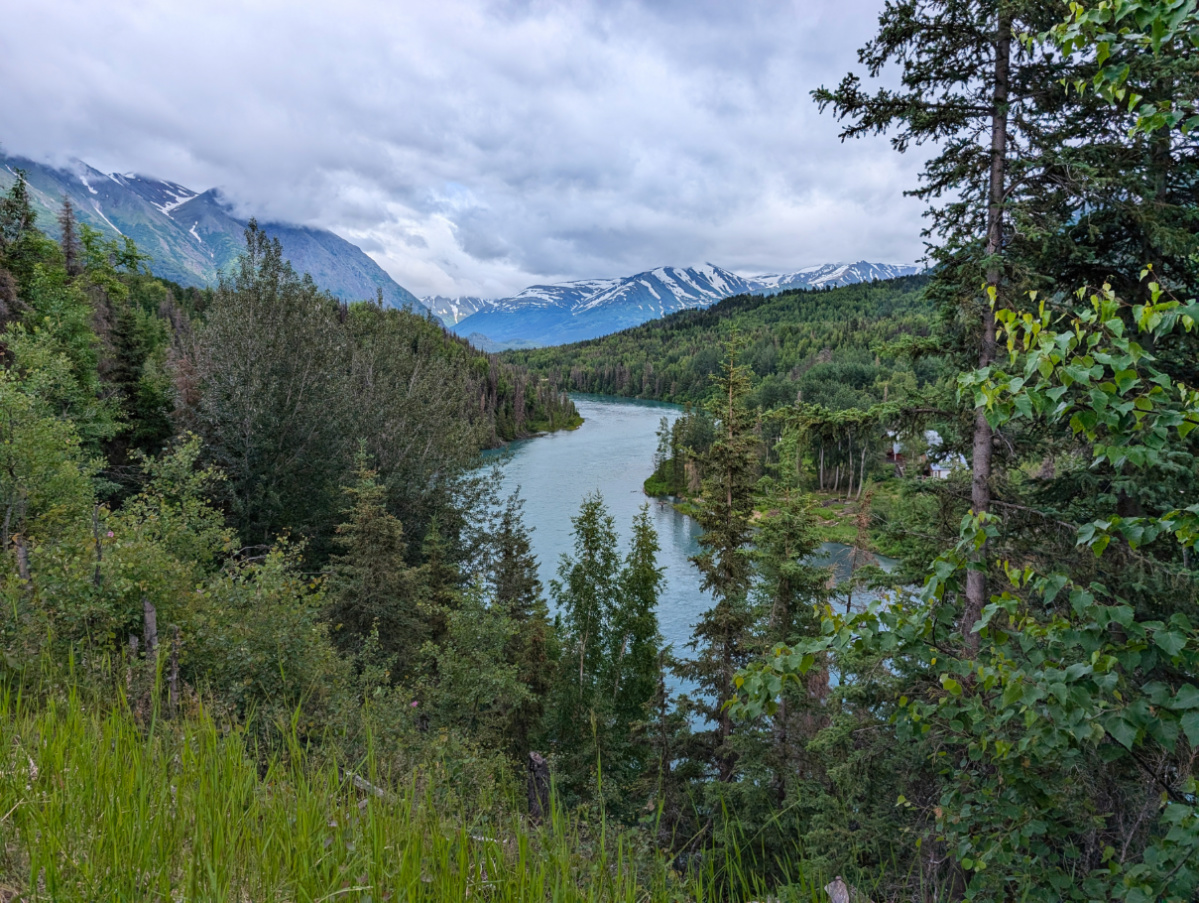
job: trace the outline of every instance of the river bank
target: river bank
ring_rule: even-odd
[[[646,494],[644,474],[651,469],[661,417],[671,422],[683,413],[681,406],[607,396],[571,395],[584,422],[576,428],[513,442],[502,453],[502,492],[519,491],[524,501],[526,522],[532,530],[531,544],[538,561],[540,579],[547,590],[556,576],[561,556],[573,552],[572,519],[588,492],[599,491],[615,520],[621,543],[628,543],[633,516],[646,504],[661,545],[658,560],[665,576],[658,613],[661,634],[677,655],[685,655],[696,620],[713,602],[690,559],[700,551],[698,539],[702,531],[688,510],[685,502]],[[812,563],[829,566],[831,579],[855,605],[879,597],[864,585],[863,575],[891,571],[895,561],[884,556],[869,537],[861,544],[856,526],[862,510],[855,503],[829,497],[820,512],[823,543]]]

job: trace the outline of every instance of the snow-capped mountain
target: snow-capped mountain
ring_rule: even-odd
[[[629,308],[648,313],[646,320],[684,309],[707,306],[725,297],[745,293],[751,290],[751,283],[736,275],[711,264],[695,268],[663,267],[620,280],[610,287],[587,299],[581,306],[581,310]]]
[[[861,261],[854,263],[832,263],[806,267],[789,274],[773,274],[754,277],[749,280],[754,285],[753,294],[771,294],[792,288],[818,288],[888,279],[915,274],[920,271],[917,266],[877,263]]]
[[[57,216],[64,195],[73,203],[78,219],[110,237],[129,235],[142,251],[151,255],[150,268],[158,275],[189,286],[214,285],[243,249],[245,221],[236,216],[230,203],[215,189],[200,193],[179,184],[133,173],[102,173],[79,160],[59,169],[26,159],[0,154],[0,190],[5,190],[15,181],[17,168],[25,172],[39,227],[55,237],[58,231]],[[385,301],[395,306],[423,309],[415,297],[402,287],[358,247],[326,230],[288,224],[263,222],[262,229],[282,242],[284,253],[298,272],[309,273],[320,287],[346,300],[374,299],[381,288]]]
[[[571,343],[605,335],[684,309],[707,307],[727,297],[743,294],[772,294],[794,288],[815,288],[894,278],[919,272],[914,266],[861,262],[814,265],[792,273],[743,277],[712,264],[689,268],[662,267],[624,278],[589,280],[548,285],[535,285],[510,298],[476,302],[474,313],[452,321],[443,315],[446,325],[486,350]]]
[[[431,311],[448,327],[477,312],[488,304],[492,303],[490,299],[474,296],[466,296],[450,297],[435,295],[420,297],[421,303]]]
[[[481,305],[476,313],[452,325],[454,331],[463,336],[484,336],[491,347],[510,347],[567,343],[605,335],[683,309],[708,306],[725,297],[752,291],[751,283],[735,274],[711,264],[693,268],[664,267],[623,278],[587,280],[549,285],[535,285],[510,298],[500,299]]]

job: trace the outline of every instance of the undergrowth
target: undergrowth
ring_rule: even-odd
[[[124,701],[96,702],[73,690],[34,702],[0,686],[0,899],[74,901],[352,901],[657,901],[755,899],[767,896],[746,877],[732,856],[721,862],[694,856],[685,867],[666,853],[643,845],[646,833],[576,821],[556,809],[543,825],[532,824],[511,799],[459,799],[438,791],[435,776],[416,773],[398,787],[375,768],[373,755],[351,771],[320,750],[307,748],[292,736],[276,751],[263,755],[246,731],[220,725],[204,711],[176,721],[133,713]],[[803,883],[770,894],[774,900],[813,900],[824,894]]]

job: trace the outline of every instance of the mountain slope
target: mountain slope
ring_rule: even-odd
[[[449,297],[438,295],[434,296],[424,296],[419,299],[422,304],[430,310],[449,327],[471,315],[491,302],[487,299],[475,296],[465,296]]]
[[[601,279],[530,287],[512,298],[491,302],[452,327],[460,335],[483,335],[493,344],[513,347],[530,347],[568,343],[606,335],[679,310],[709,306],[724,297],[752,290],[750,283],[735,274],[710,264],[695,268],[664,267],[619,279]]]
[[[527,348],[573,343],[611,334],[678,311],[707,307],[727,297],[745,294],[769,295],[788,290],[821,288],[894,278],[917,273],[917,267],[861,262],[846,264],[824,264],[789,273],[745,278],[711,264],[693,268],[663,267],[623,278],[531,286],[512,298],[487,301],[472,299],[473,313],[450,320],[442,316],[449,327],[484,348]]]
[[[107,175],[78,160],[65,168],[56,168],[23,158],[0,155],[0,191],[8,188],[16,178],[15,169],[25,170],[40,229],[57,236],[57,216],[63,196],[69,197],[81,221],[109,236],[124,235],[132,238],[143,252],[151,255],[150,267],[155,274],[186,285],[213,285],[229,268],[243,248],[244,221],[234,215],[230,204],[214,189],[200,193],[179,184],[132,173]],[[310,274],[323,289],[346,300],[374,299],[380,289],[387,304],[423,311],[423,305],[359,248],[327,230],[275,222],[260,223],[266,233],[281,240],[285,254],[297,271]]]
[[[890,279],[916,274],[920,271],[917,266],[876,263],[861,261],[854,263],[835,263],[810,266],[790,274],[775,274],[758,276],[750,280],[754,285],[753,294],[769,294],[794,288],[821,288]]]

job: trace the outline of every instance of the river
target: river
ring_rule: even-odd
[[[572,552],[571,521],[586,494],[598,489],[615,520],[623,554],[627,549],[633,516],[648,502],[661,547],[658,562],[665,570],[665,586],[659,601],[659,624],[664,640],[682,657],[696,618],[713,603],[710,595],[700,590],[700,576],[688,559],[699,551],[697,540],[701,531],[693,520],[677,512],[667,500],[646,498],[642,485],[651,470],[659,421],[665,415],[671,422],[683,412],[677,405],[602,396],[576,395],[572,397],[585,423],[574,431],[562,431],[510,444],[504,469],[503,488],[505,495],[518,487],[525,502],[525,524],[533,529],[531,542],[539,563],[540,576],[548,594],[549,580],[556,576],[561,555]]]
[[[650,472],[657,443],[656,433],[662,416],[672,421],[683,413],[676,405],[603,396],[573,395],[573,399],[585,423],[575,431],[562,431],[510,444],[502,484],[505,495],[518,487],[525,502],[525,523],[533,530],[531,542],[539,563],[540,578],[548,593],[549,581],[556,576],[561,554],[572,552],[571,521],[587,493],[598,489],[614,517],[623,551],[627,550],[633,516],[647,502],[661,547],[658,562],[665,570],[665,586],[659,601],[659,625],[664,639],[679,657],[687,657],[694,622],[712,603],[712,597],[700,588],[700,575],[689,559],[698,552],[699,526],[690,518],[678,513],[666,499],[649,499],[643,493],[643,482]],[[849,575],[852,548],[838,543],[825,543],[811,562],[831,566],[838,582]],[[878,597],[875,593],[859,590],[854,595],[855,609]],[[869,560],[889,571],[894,562],[880,556],[869,556]]]

